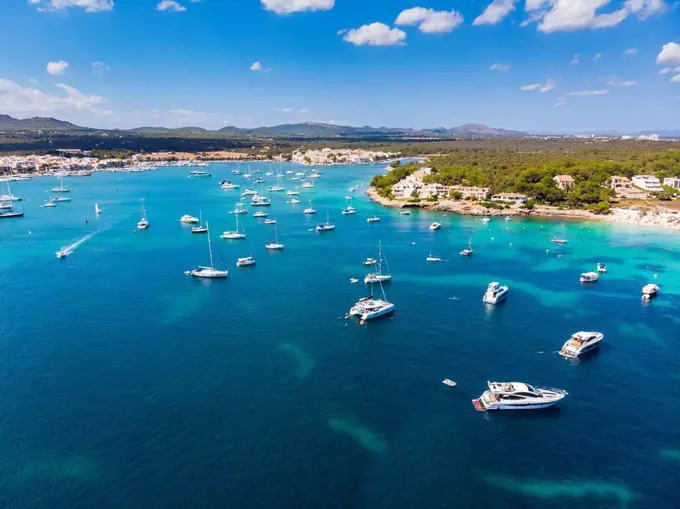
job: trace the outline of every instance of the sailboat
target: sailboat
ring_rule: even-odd
[[[269,242],[265,243],[265,248],[269,250],[283,250],[284,248],[284,244],[280,243],[279,242],[278,229],[278,225],[275,225],[275,241],[273,242]]]
[[[467,249],[463,249],[460,253],[462,256],[466,256],[467,257],[472,256],[473,252],[471,241],[471,237],[470,235],[469,241],[469,245]]]
[[[98,215],[102,212],[102,210],[99,206],[97,202],[95,205],[95,214]]]
[[[140,229],[146,229],[149,227],[149,223],[146,216],[146,210],[144,206],[144,200],[142,200],[142,216],[141,220],[137,223],[137,228]]]
[[[52,188],[52,192],[59,193],[63,193],[70,192],[70,190],[68,187],[64,186],[63,180],[63,176],[61,176],[60,179],[60,186]]]
[[[10,203],[16,201],[22,201],[22,198],[14,195],[12,194],[9,182],[8,180],[7,185],[7,192],[6,194],[0,195],[0,202],[8,202]]]
[[[210,258],[210,267],[201,266],[190,271],[184,272],[188,275],[199,278],[216,279],[225,279],[228,275],[228,271],[215,269],[214,264],[208,223],[206,222],[207,235]]]
[[[357,209],[353,207],[353,196],[351,196],[347,198],[349,198],[350,204],[346,207],[343,209],[342,214],[345,215],[351,215],[356,214],[357,210]]]
[[[285,190],[281,185],[281,175],[277,175],[277,185],[268,188],[268,191],[273,192],[281,192]]]
[[[243,240],[247,238],[245,232],[240,231],[239,224],[239,214],[235,214],[236,220],[236,231],[226,231],[220,236],[222,239],[235,240]]]
[[[202,211],[199,211],[200,221],[199,226],[196,227],[192,227],[192,234],[199,234],[208,233],[208,228],[203,226],[202,221]]]
[[[316,230],[317,232],[321,232],[330,231],[335,229],[335,225],[330,224],[329,219],[329,214],[327,210],[327,219],[326,223],[317,225]]]
[[[366,275],[364,280],[365,284],[379,283],[391,281],[392,277],[391,274],[383,274],[383,260],[387,266],[387,261],[382,250],[381,243],[379,241],[379,248],[378,269],[376,273],[371,273]],[[389,266],[388,268],[387,268],[389,273]]]

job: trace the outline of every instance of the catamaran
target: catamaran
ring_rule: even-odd
[[[389,272],[389,268],[381,246],[381,242],[379,242],[379,256],[377,266],[377,272],[368,274],[366,275],[364,280],[365,284],[381,283],[391,281],[392,277],[391,274],[383,274],[383,261],[387,267],[387,271]]]
[[[186,274],[195,277],[199,278],[216,279],[223,279],[227,278],[228,274],[228,270],[219,270],[214,267],[213,257],[208,223],[206,221],[206,227],[208,230],[207,236],[208,238],[208,243],[210,258],[210,267],[201,266],[195,269],[186,272]]]
[[[283,250],[285,245],[279,242],[278,229],[278,225],[275,225],[275,241],[273,242],[269,242],[265,243],[265,248],[269,250]]]
[[[70,189],[64,185],[63,178],[61,175],[60,180],[60,186],[59,186],[52,188],[52,192],[57,193],[63,193],[70,192]]]
[[[383,298],[376,299],[373,294],[373,283],[371,283],[371,294],[367,297],[362,298],[352,307],[347,315],[347,319],[353,316],[358,316],[362,322],[380,317],[391,313],[395,310],[395,305],[387,300],[382,284],[379,282]]]
[[[244,231],[241,231],[239,221],[239,214],[235,214],[236,220],[236,231],[226,231],[220,236],[222,239],[235,240],[242,240],[246,239],[246,235]]]
[[[335,225],[330,224],[329,219],[329,214],[327,210],[327,219],[326,223],[317,225],[316,227],[316,231],[319,232],[323,232],[330,231],[335,229]]]
[[[141,220],[137,223],[137,228],[140,229],[146,229],[149,227],[149,223],[146,216],[146,210],[144,206],[144,202],[142,199],[142,216]]]

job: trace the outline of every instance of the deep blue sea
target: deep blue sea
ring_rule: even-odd
[[[400,509],[423,508],[679,508],[680,504],[680,240],[678,233],[592,223],[493,218],[487,225],[473,218],[425,212],[404,216],[370,202],[361,192],[382,166],[325,167],[314,189],[300,189],[302,204],[292,205],[285,193],[273,193],[270,217],[277,219],[284,252],[265,252],[264,243],[274,239],[274,229],[251,216],[243,217],[247,241],[223,241],[218,234],[236,227],[232,210],[240,192],[220,190],[218,180],[246,181],[230,174],[236,164],[214,164],[209,179],[187,179],[187,167],[138,174],[98,173],[89,178],[67,178],[72,201],[50,209],[40,207],[58,181],[48,177],[13,183],[12,192],[23,197],[24,219],[0,220],[0,506],[14,509],[323,508]],[[470,402],[486,389],[486,380],[517,381],[566,389],[570,396],[549,411],[478,413]],[[343,317],[367,289],[348,280],[366,274],[361,260],[376,255],[380,239],[394,279],[384,290],[397,307],[395,315],[362,325]],[[228,280],[202,281],[185,276],[183,271],[208,262],[207,236],[195,235],[178,221],[183,214],[201,215],[210,223],[215,259],[229,270]],[[601,351],[576,363],[555,354],[571,333],[593,329],[606,334]],[[480,299],[491,280],[510,286],[508,301],[488,311]],[[598,261],[610,269],[595,286],[580,286],[579,273],[594,270]],[[360,184],[356,216],[341,216],[349,188]],[[658,282],[661,296],[647,305],[640,301],[642,285]],[[62,261],[53,253],[91,233],[96,233]],[[323,234],[310,231],[328,213],[337,230]],[[151,227],[135,233],[143,198]],[[257,267],[237,270],[236,258],[253,253]],[[471,234],[475,255],[467,260],[458,255]],[[310,198],[319,214],[309,218],[302,213]],[[443,257],[442,264],[425,263],[429,253]],[[563,247],[549,242],[555,235],[569,240]],[[443,223],[442,231],[427,231],[433,220]],[[459,382],[455,389],[441,384],[445,377]],[[372,213],[383,218],[380,223],[366,224]],[[94,213],[95,202],[104,210],[98,218]]]

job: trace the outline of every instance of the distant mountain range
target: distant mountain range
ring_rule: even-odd
[[[190,135],[255,137],[260,138],[353,138],[360,139],[383,138],[437,138],[474,137],[478,138],[503,137],[507,138],[546,134],[549,133],[528,133],[520,131],[489,127],[482,124],[467,124],[450,128],[440,127],[428,129],[397,128],[364,126],[359,127],[313,122],[286,124],[268,127],[246,128],[227,126],[217,130],[210,130],[199,127],[168,128],[147,126],[124,130],[115,129],[114,132],[137,133],[146,135],[185,136]],[[17,119],[10,116],[0,114],[0,131],[57,131],[106,132],[107,130],[83,127],[64,121],[49,117],[36,117],[24,119]],[[660,130],[631,133],[624,133],[613,131],[600,131],[576,133],[585,135],[618,136],[626,134],[634,136],[653,134],[668,138],[680,138],[680,130]]]

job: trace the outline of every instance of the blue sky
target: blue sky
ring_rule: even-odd
[[[680,7],[667,0],[413,0],[3,0],[0,13],[4,28],[0,33],[0,112],[19,117],[52,116],[88,126],[126,128],[144,125],[221,127],[225,125],[254,126],[310,121],[358,125],[420,127],[452,126],[473,122],[498,127],[536,131],[632,130],[680,128]]]

